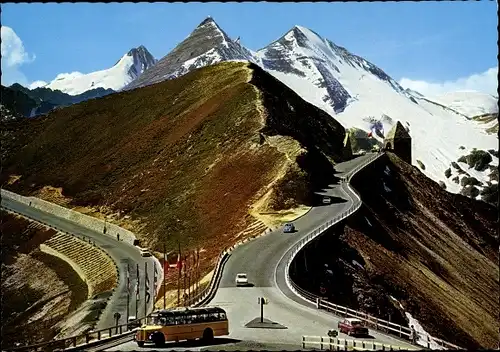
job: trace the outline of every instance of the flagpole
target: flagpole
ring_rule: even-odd
[[[201,278],[200,271],[200,261],[199,254],[200,250],[201,249],[197,248],[197,260],[196,258],[197,264],[196,268],[197,274],[197,294],[199,293],[200,283]]]
[[[127,262],[127,299],[126,316],[126,321],[128,325],[129,313],[130,295],[130,274],[129,265]]]
[[[165,311],[166,307],[166,270],[168,270],[168,265],[166,259],[166,246],[164,242],[163,249],[164,258],[163,271],[163,308]]]
[[[189,264],[188,269],[187,276],[188,274],[188,302],[191,298],[191,264]],[[188,261],[190,256],[188,253]]]
[[[177,267],[178,271],[177,286],[177,305],[179,308],[180,304],[180,281],[181,267],[181,263],[178,262],[181,260],[181,250],[180,243],[178,240],[178,256]]]
[[[145,301],[145,319],[147,316],[147,302],[146,297],[148,292],[147,291],[147,283],[148,279],[147,270],[147,262],[145,262],[145,281],[144,279],[145,287],[145,293],[144,297]]]
[[[156,265],[154,261],[153,263],[153,280],[152,295],[153,309],[152,309],[154,312],[155,308],[156,290],[157,277],[156,276]]]
[[[183,298],[185,297],[186,293],[186,254],[184,257],[184,261],[182,262],[183,266]],[[183,299],[184,306],[186,304],[185,299]]]
[[[139,293],[139,283],[140,285],[139,276],[139,264],[137,264],[136,269],[137,276],[136,287],[135,311],[136,320],[137,318],[138,320],[138,311]]]

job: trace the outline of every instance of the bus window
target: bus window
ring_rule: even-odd
[[[221,313],[219,314],[220,320],[227,320],[226,314],[225,313]]]
[[[161,317],[159,320],[159,324],[163,326],[167,325],[167,319],[165,317]]]
[[[181,315],[182,316],[176,316],[175,319],[175,325],[183,325],[184,323],[185,317]]]
[[[202,318],[201,318],[200,314],[194,314],[193,317],[193,323],[198,323],[202,322]]]
[[[207,322],[208,320],[208,314],[202,314],[200,315],[201,321],[202,322]]]
[[[185,318],[185,322],[186,324],[190,324],[194,323],[195,319],[195,316],[193,315],[186,315]]]

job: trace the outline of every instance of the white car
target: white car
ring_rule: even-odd
[[[140,249],[140,253],[142,257],[148,257],[152,256],[151,252],[149,250],[145,249]]]
[[[331,202],[331,198],[327,196],[324,196],[322,200],[322,203],[325,204],[330,204]]]
[[[247,285],[248,285],[248,281],[247,274],[243,273],[240,273],[236,275],[235,283],[236,281],[236,286]]]

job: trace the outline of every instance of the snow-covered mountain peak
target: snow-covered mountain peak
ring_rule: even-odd
[[[70,95],[77,95],[89,90],[97,88],[112,89],[117,91],[124,87],[124,86],[138,77],[147,69],[155,64],[157,60],[153,57],[145,47],[141,45],[137,48],[131,49],[117,61],[115,65],[108,69],[93,72],[85,74],[78,72],[66,73],[58,74],[55,79],[44,87],[54,90],[59,90]]]
[[[156,83],[183,75],[192,70],[198,68],[224,61],[250,61],[255,62],[252,52],[241,45],[239,41],[233,40],[217,25],[213,18],[209,17],[200,23],[188,37],[174,48],[169,54],[164,57],[152,68],[148,70],[139,78],[123,89],[128,90]]]

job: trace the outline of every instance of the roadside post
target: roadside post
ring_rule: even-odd
[[[260,322],[263,323],[263,306],[268,304],[269,303],[268,299],[263,297],[259,297],[258,299],[258,303],[260,306]]]
[[[121,318],[121,314],[119,312],[115,312],[117,313],[114,313],[115,322],[116,326],[115,330],[115,334],[118,334],[118,330],[119,320]]]

